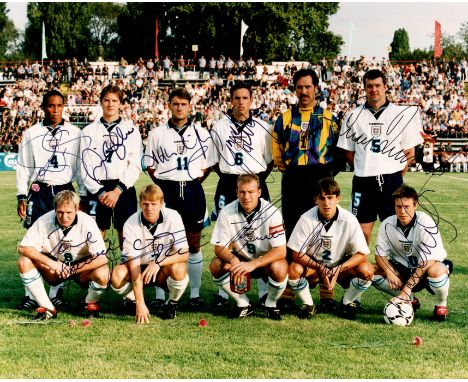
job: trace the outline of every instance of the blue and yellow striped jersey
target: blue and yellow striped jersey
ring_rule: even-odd
[[[284,171],[289,165],[300,166],[308,166],[320,164],[327,164],[333,162],[333,152],[339,132],[339,121],[331,112],[316,105],[313,109],[302,109],[295,106],[282,114],[277,120],[273,131],[272,148],[272,154],[275,164],[280,171]]]

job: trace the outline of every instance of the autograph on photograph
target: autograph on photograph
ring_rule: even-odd
[[[83,178],[88,177],[100,184],[100,179],[107,179],[107,164],[112,162],[112,159],[114,155],[122,162],[127,156],[127,141],[130,135],[135,131],[133,126],[128,132],[124,132],[118,125],[110,133],[103,136],[102,148],[92,148],[92,146],[101,142],[93,142],[91,136],[83,136],[81,143],[85,147],[81,149],[81,159],[85,173],[86,174],[82,174]]]
[[[33,182],[38,181],[47,182],[47,175],[51,173],[56,173],[71,169],[74,173],[70,175],[72,179],[79,172],[78,159],[78,150],[80,138],[70,138],[70,132],[65,129],[60,129],[53,135],[49,133],[35,137],[29,141],[22,147],[18,153],[17,166],[32,170],[33,171],[37,170],[36,178],[31,180]],[[50,156],[46,155],[41,158],[36,158],[30,163],[25,163],[20,160],[24,154],[28,162],[28,157],[32,155],[33,151],[32,147],[39,143],[45,153],[50,153]],[[38,163],[41,159],[43,163]],[[23,154],[22,150],[26,151]]]
[[[191,173],[194,171],[198,172],[201,169],[196,164],[201,159],[207,159],[212,142],[210,135],[204,140],[194,127],[195,137],[193,140],[193,133],[188,133],[186,137],[183,136],[176,142],[165,145],[165,141],[158,144],[158,148],[149,155],[144,154],[142,158],[142,164],[146,164],[146,168],[156,168],[160,165],[169,163],[175,160],[175,166],[162,171],[157,171],[159,175],[172,173],[178,171],[185,171],[191,180],[197,179],[199,177]]]

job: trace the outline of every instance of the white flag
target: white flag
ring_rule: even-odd
[[[244,55],[243,54],[243,38],[248,28],[248,25],[243,22],[245,21],[241,20],[241,30],[240,47],[240,56]]]
[[[45,25],[43,21],[42,30],[42,50],[41,59],[47,58],[46,47],[45,30]]]

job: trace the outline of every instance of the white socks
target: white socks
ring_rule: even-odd
[[[288,282],[294,294],[301,300],[302,304],[311,305],[313,305],[313,302],[311,294],[309,289],[309,285],[307,279],[304,277],[299,279],[293,280],[289,280]]]
[[[284,280],[279,282],[275,281],[269,277],[268,278],[268,282],[267,287],[268,293],[267,298],[265,302],[265,307],[269,308],[272,307],[276,307],[277,301],[279,299],[286,288],[288,279],[287,275]]]
[[[346,305],[351,303],[356,300],[360,302],[360,298],[365,291],[372,285],[372,281],[366,281],[362,279],[358,278],[353,278],[350,283],[350,287],[345,291],[343,298],[343,304]]]
[[[175,301],[179,301],[179,300],[182,296],[189,282],[189,277],[187,276],[183,279],[179,281],[177,281],[173,279],[169,276],[167,279],[167,284],[169,291],[169,300]]]
[[[230,274],[228,273],[224,275],[217,279],[213,278],[214,282],[220,286],[225,292],[235,300],[238,307],[245,307],[249,306],[249,301],[248,297],[244,294],[239,294],[231,291],[230,286]]]
[[[201,281],[203,266],[203,256],[201,251],[195,253],[189,253],[188,266],[188,272],[190,283],[190,299],[194,298],[199,297],[199,294],[201,285]]]
[[[94,281],[90,281],[89,284],[88,291],[87,295],[85,299],[85,303],[94,303],[99,301],[101,297],[107,289],[107,285],[101,285],[97,283]]]
[[[44,307],[51,310],[54,310],[54,307],[50,300],[46,291],[42,277],[38,270],[35,268],[25,273],[20,273],[23,283],[28,294],[37,302],[40,307]]]
[[[444,274],[444,275],[437,278],[428,278],[429,285],[434,292],[436,300],[435,303],[436,306],[447,306],[447,301],[450,283],[450,279],[449,279],[448,275]]]

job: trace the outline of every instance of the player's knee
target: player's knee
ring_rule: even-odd
[[[367,281],[371,280],[373,279],[374,271],[374,267],[369,262],[365,261],[359,265],[357,269],[358,277]]]
[[[106,264],[106,266],[98,267],[93,273],[93,275],[92,280],[99,284],[100,285],[106,285],[109,283],[110,277],[110,273],[109,269]]]
[[[187,264],[185,263],[176,263],[171,266],[171,273],[170,271],[171,278],[177,281],[183,280],[186,277],[187,273]]]
[[[129,273],[128,268],[126,264],[119,264],[119,265],[115,267],[112,271],[111,279],[111,283],[114,288],[121,288],[126,281],[127,283]]]
[[[215,278],[220,276],[223,270],[224,264],[220,259],[216,257],[211,262],[209,266],[210,271],[213,277],[215,277]]]
[[[289,264],[288,275],[289,273],[289,279],[294,280],[295,280],[299,278],[303,275],[304,271],[304,267],[300,264],[295,262],[291,262],[293,263]]]
[[[33,263],[30,259],[25,256],[21,255],[18,260],[17,263],[18,268],[20,273],[24,273],[30,270],[34,267]]]
[[[441,262],[435,262],[432,266],[428,268],[427,272],[427,276],[433,278],[437,278],[443,276],[444,274],[448,274],[448,270],[446,266]]]
[[[277,281],[281,281],[285,280],[288,274],[288,265],[286,261],[287,260],[279,260],[274,262],[269,265],[269,275],[273,280]]]

